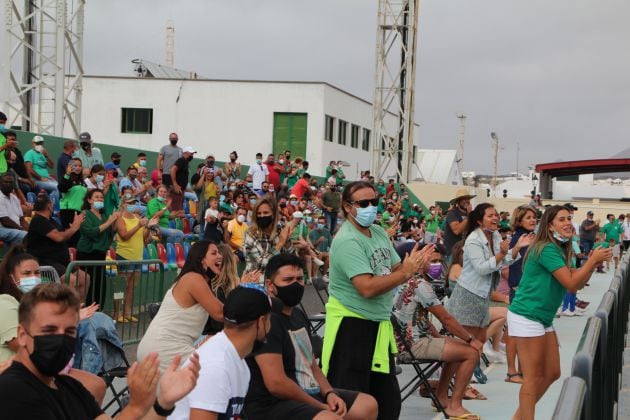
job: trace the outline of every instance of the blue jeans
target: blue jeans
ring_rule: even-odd
[[[337,212],[329,212],[325,209],[323,212],[329,229],[331,234],[334,234],[337,223]]]
[[[565,293],[562,306],[562,311],[566,310],[568,307],[571,312],[575,312],[575,306],[577,298],[577,295],[574,293],[565,292]]]
[[[49,195],[52,201],[58,205],[59,201],[59,197],[58,184],[55,180],[44,181],[38,180],[34,180],[36,184],[37,191],[44,189]]]
[[[586,239],[582,239],[580,240],[580,244],[582,247],[583,253],[584,253],[587,258],[594,245],[594,241]]]
[[[197,195],[193,192],[186,191],[185,193],[184,191],[184,198],[188,200],[192,200],[195,202],[199,201]]]
[[[184,233],[180,230],[168,228],[160,226],[159,228],[161,234],[166,241],[167,242],[171,242],[175,243],[182,242],[184,237]]]
[[[7,228],[3,226],[0,226],[0,239],[8,245],[10,246],[14,243],[22,243],[23,240],[27,233],[27,231],[17,229]]]

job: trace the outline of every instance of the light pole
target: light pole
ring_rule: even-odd
[[[538,183],[538,178],[536,174],[534,173],[531,178],[533,188],[532,193],[533,196],[537,195],[536,194],[536,190]]]

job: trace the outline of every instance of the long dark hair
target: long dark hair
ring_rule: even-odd
[[[92,198],[92,197],[95,193],[99,192],[104,195],[105,195],[103,191],[103,190],[96,188],[87,192],[84,198],[83,203],[82,210],[89,210],[91,209],[91,205],[88,200]]]
[[[0,294],[7,294],[12,296],[18,301],[22,299],[23,294],[16,285],[14,280],[11,276],[18,265],[25,261],[32,260],[37,261],[37,258],[26,252],[26,250],[22,244],[16,244],[11,247],[4,256],[0,265]]]
[[[573,253],[571,240],[566,241],[566,243],[561,243],[554,238],[552,233],[549,229],[553,220],[554,220],[560,211],[567,211],[570,215],[570,211],[567,207],[559,205],[553,205],[546,209],[541,219],[540,224],[533,243],[529,247],[523,259],[523,267],[525,267],[525,263],[530,254],[536,257],[540,256],[544,248],[547,244],[552,243],[558,246],[566,256],[567,267],[570,267],[571,258]]]
[[[208,277],[206,271],[203,267],[202,261],[206,256],[209,246],[213,245],[217,246],[218,245],[214,242],[206,240],[201,240],[193,244],[188,254],[188,256],[179,274],[174,281],[177,281],[186,274],[191,272],[203,275],[204,277]]]
[[[464,238],[466,238],[475,230],[480,227],[479,221],[480,222],[482,221],[485,214],[486,209],[490,208],[494,208],[494,205],[490,203],[480,203],[472,211],[469,216],[469,220],[466,232]]]

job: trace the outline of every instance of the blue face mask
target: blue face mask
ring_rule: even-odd
[[[6,131],[5,130],[5,126],[4,124],[0,124],[0,132]]]
[[[317,228],[321,230],[322,229],[325,227],[325,224],[318,223],[317,226]]]
[[[292,206],[296,206],[298,205],[298,201],[296,200],[291,200],[290,203]]]
[[[255,205],[257,201],[256,199],[251,199],[249,200],[251,205]]]
[[[18,286],[19,290],[23,292],[23,293],[27,293],[33,289],[36,286],[41,283],[41,278],[39,277],[34,276],[30,277],[27,277],[20,279],[20,282]]]
[[[98,183],[102,182],[104,179],[104,175],[96,175],[96,177],[95,178]]]
[[[250,182],[248,182],[247,185],[248,188],[252,188],[253,186],[254,185]]]
[[[102,201],[94,201],[93,204],[94,209],[99,210],[103,209],[104,207],[104,202]]]
[[[161,196],[157,196],[158,201],[163,202],[167,199],[166,198]]]
[[[377,213],[377,207],[370,205],[368,207],[364,208],[359,207],[356,209],[357,213],[354,217],[355,221],[362,227],[366,228],[372,225],[376,219]]]
[[[224,202],[225,201],[225,197],[224,195],[220,195],[220,202]]]
[[[570,239],[559,234],[558,232],[554,231],[552,234],[555,240],[556,240],[560,243],[563,244],[569,241]]]
[[[310,223],[308,224],[312,223],[312,217],[306,217],[305,219],[306,223]]]
[[[258,165],[262,164],[262,160],[261,159],[257,159],[256,162]]]

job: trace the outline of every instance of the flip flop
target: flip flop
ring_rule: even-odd
[[[504,381],[510,383],[518,384],[522,384],[523,383],[522,378],[522,373],[518,372],[518,373],[511,374],[507,374],[507,375]],[[521,378],[520,382],[513,379],[517,377],[519,377]]]

